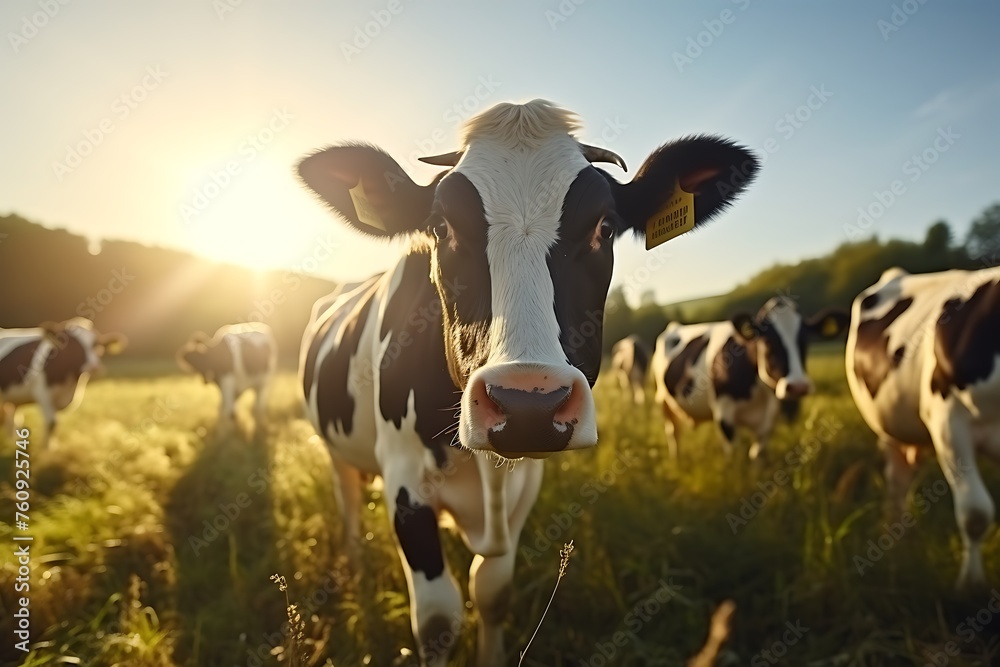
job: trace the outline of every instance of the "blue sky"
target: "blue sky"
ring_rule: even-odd
[[[371,140],[391,152],[419,182],[429,180],[438,170],[412,161],[416,155],[456,149],[460,119],[495,102],[545,97],[579,113],[585,124],[581,139],[608,146],[623,156],[633,172],[655,146],[686,133],[707,132],[731,136],[767,157],[759,180],[734,208],[710,227],[647,252],[637,240],[618,242],[615,279],[637,294],[651,288],[662,302],[724,292],[765,266],[824,253],[853,234],[920,238],[930,222],[944,217],[962,237],[973,216],[1000,197],[1000,50],[995,43],[998,3],[933,0],[810,2],[747,0],[629,3],[604,0],[480,3],[375,0],[353,3],[260,0],[114,1],[7,0],[0,8],[0,90],[5,91],[0,132],[0,209],[98,238],[121,238],[174,247],[263,268],[315,266],[320,249],[336,248],[315,272],[336,279],[355,279],[390,265],[400,248],[362,239],[317,205],[292,176],[296,159],[319,146],[349,139]],[[859,228],[858,207],[879,211],[877,192],[890,192],[898,180],[893,202]],[[911,157],[924,154],[934,162],[920,166]]]

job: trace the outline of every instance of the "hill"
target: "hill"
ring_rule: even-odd
[[[88,239],[63,230],[47,228],[16,215],[0,216],[0,278],[6,288],[0,291],[0,327],[30,327],[47,320],[58,321],[79,315],[92,319],[101,331],[123,331],[130,339],[127,356],[171,356],[194,330],[212,332],[223,324],[253,320],[264,321],[274,329],[283,363],[291,363],[297,358],[300,339],[315,300],[333,290],[334,283],[292,271],[257,272],[244,267],[213,262],[186,253],[124,241],[104,241],[95,255],[88,248]]]
[[[726,319],[741,311],[754,312],[771,297],[781,295],[792,297],[804,314],[811,314],[828,307],[848,308],[858,293],[878,280],[886,269],[897,265],[912,273],[923,273],[954,269],[978,269],[1000,264],[1000,202],[985,209],[973,223],[968,234],[961,244],[956,243],[948,222],[938,221],[930,225],[922,242],[897,239],[882,241],[876,237],[843,243],[828,254],[792,264],[778,263],[760,272],[724,295],[659,305],[646,298],[638,308],[631,308],[620,289],[612,291],[605,317],[605,350],[609,350],[616,341],[631,333],[637,333],[651,344],[670,320],[691,323]]]

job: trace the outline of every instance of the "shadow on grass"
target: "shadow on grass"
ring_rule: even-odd
[[[260,586],[273,573],[276,560],[272,488],[274,455],[265,439],[246,440],[236,434],[207,440],[199,457],[176,483],[165,506],[165,520],[176,550],[177,574],[176,589],[179,624],[184,630],[174,653],[177,664],[207,665],[228,664],[262,664],[251,659],[268,637],[280,646],[281,640],[275,638],[284,621],[284,609],[271,587]],[[234,625],[234,619],[243,619],[242,627]],[[268,656],[270,646],[262,654]]]

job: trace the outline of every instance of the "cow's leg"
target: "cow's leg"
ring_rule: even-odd
[[[736,405],[732,398],[724,397],[720,397],[715,399],[712,406],[713,418],[722,436],[721,443],[724,452],[727,458],[732,456],[733,450],[733,444],[735,440],[736,416]]]
[[[632,388],[630,383],[630,379],[627,372],[623,369],[620,368],[615,370],[615,374],[622,393],[626,395],[632,392]]]
[[[35,393],[36,402],[42,414],[45,431],[41,441],[42,449],[56,446],[55,436],[57,425],[57,411],[54,405],[50,393],[46,387]]]
[[[763,414],[754,429],[755,435],[755,441],[751,446],[749,452],[749,459],[755,460],[766,455],[768,443],[775,424],[780,407],[780,403],[776,397],[769,397],[763,410]]]
[[[382,461],[385,499],[389,517],[408,584],[411,608],[411,626],[418,645],[423,665],[446,667],[448,655],[460,632],[464,606],[460,590],[445,561],[441,544],[436,510],[425,503],[419,491],[424,480],[424,465],[421,452],[413,456],[402,450],[409,449],[406,444],[401,447],[392,447],[392,454]]]
[[[963,561],[956,585],[960,590],[980,586],[986,583],[981,550],[981,542],[994,520],[994,503],[979,473],[975,458],[975,444],[972,437],[967,409],[953,397],[934,405],[929,412],[928,426],[940,465],[953,493],[955,514],[963,543]]]
[[[668,455],[671,461],[677,463],[679,456],[679,440],[681,433],[681,425],[668,404],[664,401],[662,406],[664,417],[664,427],[667,441]]]
[[[221,394],[221,400],[217,428],[218,435],[228,435],[231,431],[235,421],[235,405],[238,398],[235,385],[235,380],[231,374],[219,380],[219,386]]]
[[[261,381],[256,385],[253,410],[254,424],[255,433],[262,433],[266,422],[266,408],[269,389],[269,378]]]
[[[908,457],[904,445],[893,439],[880,437],[879,446],[885,457],[885,464],[884,473],[887,487],[886,504],[886,513],[889,518],[894,521],[900,518],[905,508],[905,498],[913,478],[915,467]]]
[[[334,486],[335,498],[340,512],[343,529],[344,544],[352,570],[356,571],[359,566],[360,528],[360,516],[363,490],[364,486],[362,476],[359,470],[333,455],[334,479]]]
[[[632,377],[631,380],[634,401],[636,405],[641,405],[645,404],[645,377]]]
[[[12,441],[16,439],[16,431],[18,427],[17,420],[16,407],[14,404],[4,402],[0,411],[0,419],[3,419],[4,425],[4,434]]]
[[[518,498],[507,498],[514,505],[508,517],[510,548],[504,555],[487,557],[475,555],[470,571],[470,596],[480,618],[477,636],[477,667],[491,667],[504,665],[506,656],[503,638],[503,623],[508,612],[512,586],[517,544],[526,519],[537,498],[542,479],[543,467],[542,462],[537,460],[524,460],[509,475],[525,475],[523,487]]]

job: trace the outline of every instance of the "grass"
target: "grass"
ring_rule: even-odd
[[[949,492],[938,500],[861,576],[855,563],[883,533],[881,458],[846,389],[841,350],[826,348],[809,361],[819,392],[807,400],[797,424],[780,424],[765,464],[745,461],[747,434],[733,459],[725,460],[713,429],[705,425],[682,438],[680,464],[667,461],[661,418],[652,404],[637,411],[610,381],[596,386],[601,446],[549,459],[542,491],[522,536],[506,636],[511,665],[527,645],[557,582],[560,547],[573,540],[574,556],[525,660],[525,665],[682,665],[705,644],[713,611],[727,598],[735,602],[728,641],[717,664],[830,666],[942,664],[949,641],[960,654],[946,657],[948,665],[987,665],[997,661],[1000,620],[982,611],[975,631],[964,620],[987,606],[989,591],[963,600],[950,591],[961,551]],[[262,439],[214,436],[218,394],[202,383],[155,364],[135,365],[91,384],[81,408],[63,415],[57,452],[31,452],[33,563],[31,594],[32,649],[28,657],[14,651],[11,619],[17,566],[11,548],[0,550],[0,661],[7,664],[166,667],[186,665],[412,665],[415,661],[405,584],[378,489],[370,488],[362,521],[364,571],[351,572],[342,551],[328,455],[301,414],[293,374],[281,374],[269,405],[270,422]],[[0,542],[12,545],[14,454],[11,443],[0,443]],[[455,535],[443,539],[448,560],[464,586],[471,557]],[[1000,542],[993,531],[984,548],[989,577],[1000,586]],[[473,664],[475,634],[469,628],[456,643],[453,665]],[[943,478],[935,463],[922,466],[913,489],[932,488]],[[1000,496],[997,470],[983,461],[988,487]],[[27,426],[39,429],[38,413],[27,410]],[[287,591],[278,591],[270,576],[283,574]],[[243,398],[240,417],[249,421],[248,397]],[[290,632],[288,606],[300,617]]]

